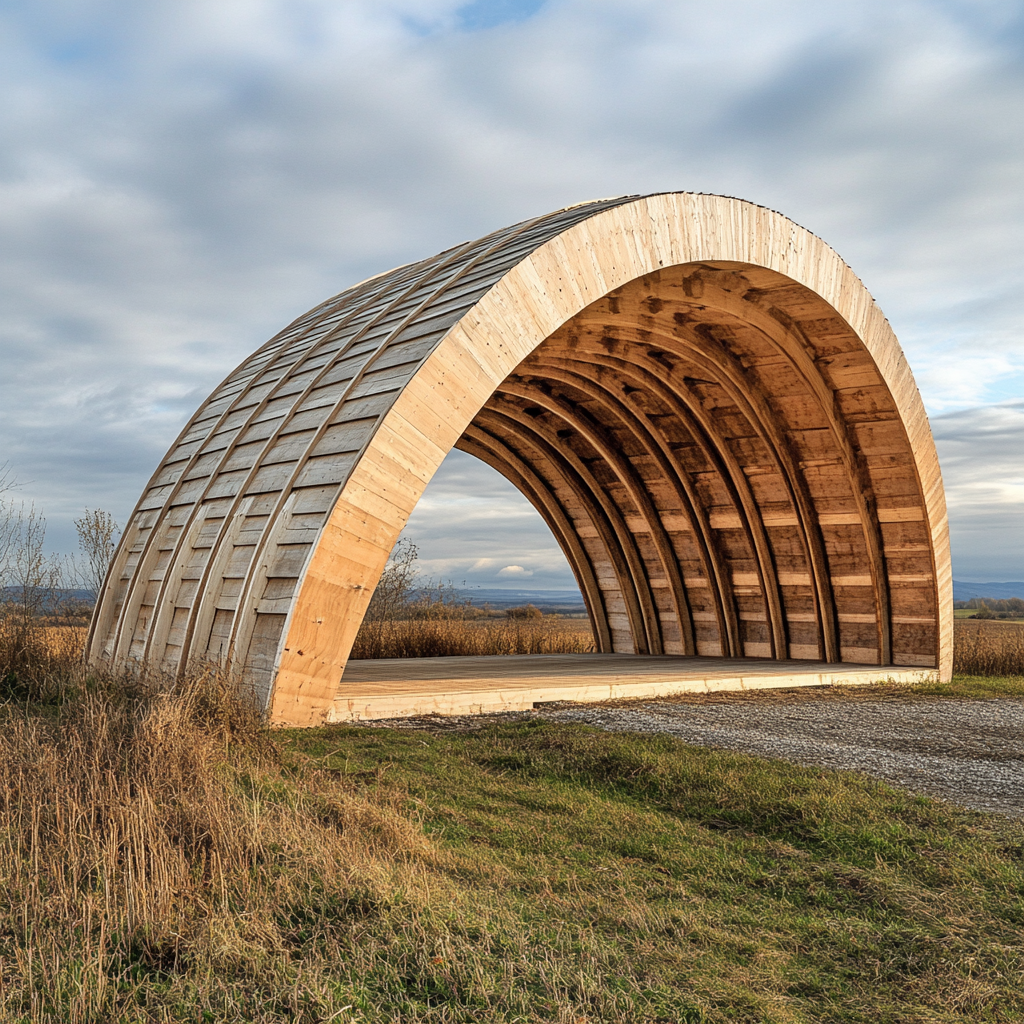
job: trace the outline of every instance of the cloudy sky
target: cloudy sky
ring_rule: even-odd
[[[823,237],[854,267],[886,312],[911,360],[937,436],[950,501],[955,575],[964,580],[1024,580],[1024,9],[1018,0],[735,0],[728,4],[682,0],[192,0],[7,0],[0,6],[0,454],[21,481],[20,496],[44,509],[56,551],[74,548],[72,520],[85,506],[109,509],[122,521],[183,422],[224,374],[293,317],[356,280],[544,211],[595,197],[666,190],[718,191],[776,208]],[[571,587],[569,571],[530,507],[494,473],[455,452],[439,473],[409,527],[428,571],[483,586]]]

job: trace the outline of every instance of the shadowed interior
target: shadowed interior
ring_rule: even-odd
[[[585,597],[601,652],[789,658],[934,667],[937,641],[932,557],[912,454],[895,404],[859,339],[821,298],[775,272],[740,264],[699,264],[668,269],[631,283],[586,308],[539,347],[501,384],[457,445],[493,466],[527,495],[558,539]]]

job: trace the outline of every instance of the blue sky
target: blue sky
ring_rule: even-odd
[[[540,212],[599,196],[678,189],[726,193],[776,208],[825,238],[863,278],[894,326],[914,369],[937,436],[950,502],[955,572],[962,579],[1024,579],[1024,132],[1024,10],[1018,0],[855,0],[841,5],[799,0],[736,0],[728,5],[674,0],[475,0],[241,0],[128,3],[123,0],[38,0],[0,4],[0,441],[25,497],[46,512],[55,549],[71,550],[74,518],[85,506],[107,508],[122,520],[184,420],[225,373],[294,316],[356,280]],[[518,495],[486,468],[456,455],[437,476],[409,528],[429,572],[485,586],[572,585],[554,543]]]

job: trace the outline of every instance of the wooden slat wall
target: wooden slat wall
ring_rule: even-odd
[[[578,576],[602,650],[813,659],[949,667],[949,558],[941,480],[920,398],[892,332],[856,277],[824,243],[772,211],[722,197],[669,194],[586,204],[523,223],[364,282],[298,319],[230,375],[201,407],[156,471],[125,531],[93,623],[89,657],[110,665],[142,660],[178,672],[192,659],[213,658],[243,668],[283,721],[313,721],[334,695],[355,630],[395,537],[443,455],[456,444],[489,461],[524,490],[551,526]]]
[[[581,219],[624,199],[597,203],[526,222],[368,281],[339,295],[298,320],[231,374],[197,413],[163,461],[130,520],[91,631],[90,656],[106,663],[149,662],[173,673],[195,657],[239,661],[266,697],[274,675],[274,651],[303,567],[356,460],[399,394],[443,336],[507,270],[552,236]]]

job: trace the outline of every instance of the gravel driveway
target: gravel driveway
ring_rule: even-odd
[[[539,717],[558,722],[576,722],[612,731],[669,734],[691,744],[781,758],[801,764],[861,772],[917,793],[935,796],[972,809],[1024,818],[1024,698],[985,699],[927,698],[897,694],[878,696],[846,688],[831,690],[772,690],[738,694],[689,695],[653,700],[624,700],[594,704],[552,703],[530,712],[404,719],[360,723],[372,727],[471,730],[492,722]]]
[[[943,798],[972,809],[1024,817],[1024,700],[819,698],[804,694],[781,699],[650,701],[604,705],[552,705],[533,713],[554,721],[582,723],[608,730],[669,734],[692,744],[782,758],[801,764],[862,772],[916,792]]]

